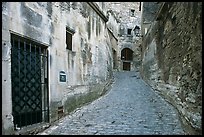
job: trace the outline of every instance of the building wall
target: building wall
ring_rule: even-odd
[[[120,59],[118,58],[118,54],[120,54],[120,51],[118,47],[118,37],[119,23],[116,17],[115,18],[115,14],[111,11],[109,11],[107,12],[108,18],[108,22],[106,23],[108,30],[109,38],[112,45],[113,55],[113,68],[114,70],[118,70],[119,66],[118,66]]]
[[[106,3],[107,11],[111,11],[113,13],[120,25],[119,27],[118,43],[119,52],[118,55],[119,63],[118,61],[119,70],[123,70],[123,60],[121,60],[121,52],[124,48],[128,48],[132,50],[133,52],[133,61],[129,62],[131,63],[131,71],[138,70],[140,62],[140,44],[141,42],[139,37],[136,37],[136,36],[133,30],[136,25],[140,27],[141,22],[141,11],[139,11],[139,8],[140,2],[108,2]],[[132,28],[131,35],[128,35],[127,30]],[[134,10],[134,14],[132,17],[131,13],[131,10]]]
[[[141,11],[141,34],[144,36],[147,32],[147,31],[149,28],[152,22],[153,21],[154,21],[157,11],[158,13],[159,7],[161,4],[161,2],[142,2],[141,9],[142,13]]]
[[[2,2],[2,67],[2,103],[2,134],[13,134],[13,126],[11,90],[11,41],[10,43],[11,32],[34,39],[48,47],[49,57],[48,56],[49,80],[49,113],[50,123],[58,119],[58,107],[63,106],[63,110],[64,114],[68,114],[76,108],[95,99],[104,94],[111,82],[113,65],[112,62],[113,59],[112,54],[112,46],[110,40],[108,37],[108,32],[105,24],[107,20],[105,22],[103,15],[99,16],[99,12],[96,10],[104,11],[95,2],[97,8],[93,9],[87,2]],[[66,48],[66,27],[74,31],[72,43],[72,51],[67,49]],[[59,71],[65,71],[67,78],[67,82],[59,82]]]
[[[201,58],[202,50],[202,6],[202,2],[173,2],[171,3],[167,3],[161,4],[159,11],[156,15],[156,20],[153,20],[149,29],[147,33],[143,38],[142,47],[142,58],[141,73],[144,79],[161,95],[169,102],[175,106],[178,110],[180,114],[184,126],[186,130],[187,134],[202,134],[202,65],[202,56]]]

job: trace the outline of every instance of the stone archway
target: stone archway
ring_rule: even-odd
[[[130,71],[131,69],[131,63],[133,60],[133,51],[129,48],[124,48],[121,52],[121,58],[123,66],[123,70],[125,70]]]

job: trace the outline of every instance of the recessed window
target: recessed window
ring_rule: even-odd
[[[68,28],[66,28],[66,49],[73,51],[72,50],[72,35],[75,33],[74,30],[72,30]]]
[[[128,29],[127,32],[128,35],[132,35],[131,34],[132,29]]]
[[[130,11],[130,16],[134,16],[135,15],[135,11],[136,10],[132,9]]]
[[[66,43],[67,47],[66,48],[70,50],[72,50],[72,34],[67,31],[66,32]]]
[[[141,3],[140,1],[139,7],[139,11],[141,11]]]

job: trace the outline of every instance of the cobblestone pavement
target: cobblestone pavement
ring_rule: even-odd
[[[159,135],[157,134],[166,135],[185,135],[178,117],[177,111],[168,103],[151,89],[140,77],[138,72],[128,71],[126,72],[114,72],[114,81],[111,88],[108,93],[96,100],[89,104],[78,109],[69,115],[61,119],[54,125],[53,125],[44,131],[37,134],[42,135],[62,135],[66,134],[73,135],[111,135]]]

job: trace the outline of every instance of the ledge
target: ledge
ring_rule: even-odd
[[[95,3],[96,2],[87,2],[91,7],[91,9],[92,7],[94,11],[106,22],[108,21],[108,19],[99,8]]]
[[[115,39],[117,42],[118,40],[118,38],[116,37],[111,29],[107,27],[108,30],[112,35]]]

